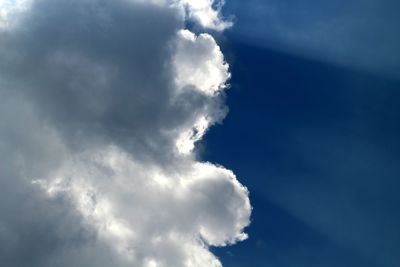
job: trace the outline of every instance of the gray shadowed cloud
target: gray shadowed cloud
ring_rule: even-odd
[[[175,266],[221,266],[219,260],[208,250],[208,246],[225,246],[247,238],[242,229],[248,225],[251,210],[247,189],[238,182],[232,172],[222,167],[198,160],[194,147],[210,126],[221,121],[225,116],[224,93],[230,74],[222,53],[211,35],[204,33],[197,36],[184,28],[185,20],[191,19],[206,29],[222,30],[231,24],[221,19],[212,1],[195,2],[191,1],[127,1],[79,0],[66,1],[35,0],[31,1],[5,1],[0,4],[0,148],[1,217],[0,222],[0,260],[10,266],[144,266],[152,267]]]

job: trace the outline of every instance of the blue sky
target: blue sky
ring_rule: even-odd
[[[390,75],[397,78],[400,74],[398,47],[400,40],[398,33],[398,12],[400,5],[398,1],[390,0],[381,1],[377,0],[353,0],[349,1],[341,0],[336,1],[320,0],[303,1],[295,0],[256,0],[242,1],[232,0],[227,2],[225,10],[226,14],[233,14],[236,23],[233,31],[242,41],[266,48],[291,54],[298,55],[321,61],[326,61],[339,66],[358,68],[371,72],[377,72],[382,75]]]
[[[395,1],[252,1],[228,1],[226,10],[235,14],[236,25],[227,35],[223,48],[233,67],[231,85],[227,99],[230,112],[223,124],[215,128],[206,135],[204,158],[231,168],[249,189],[254,212],[249,230],[250,239],[233,247],[216,250],[227,267],[254,267],[258,266],[287,267],[335,266],[370,267],[376,266],[393,267],[400,265],[400,216],[399,209],[400,139],[400,52],[398,5]]]

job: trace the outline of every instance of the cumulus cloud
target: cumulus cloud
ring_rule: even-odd
[[[232,26],[232,22],[221,19],[220,12],[225,0],[180,0],[179,2],[185,7],[186,7],[189,18],[193,19],[199,23],[203,26],[215,30],[219,30],[217,31],[223,30]]]
[[[195,20],[203,29],[222,30],[231,23],[222,20],[219,11],[221,5],[214,1],[69,0],[28,0],[0,1],[0,187],[2,191],[0,209],[0,261],[9,266],[189,266],[221,266],[219,260],[208,250],[208,246],[225,246],[247,238],[243,230],[248,225],[251,209],[246,188],[240,184],[233,173],[223,167],[199,160],[194,146],[212,125],[221,121],[225,116],[224,94],[230,74],[222,53],[213,37],[207,33],[196,35],[185,28],[185,20]]]

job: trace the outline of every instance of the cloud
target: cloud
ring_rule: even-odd
[[[179,41],[177,44],[178,49],[174,58],[174,62],[176,70],[176,83],[179,88],[182,88],[186,86],[193,86],[198,89],[207,94],[213,94],[218,93],[218,91],[225,88],[225,81],[231,77],[228,70],[229,66],[224,61],[223,55],[212,37],[208,34],[202,34],[197,37],[191,32],[187,30],[184,30],[179,33]]]
[[[198,22],[203,26],[215,30],[219,30],[217,31],[223,30],[232,26],[232,22],[221,19],[220,11],[225,2],[224,0],[181,0],[180,2],[183,6],[187,8],[188,17]]]
[[[219,260],[208,250],[208,246],[224,246],[246,239],[243,229],[248,225],[251,210],[247,189],[240,184],[232,172],[220,166],[198,160],[194,144],[202,138],[208,128],[225,117],[224,93],[230,74],[222,53],[211,35],[206,32],[197,36],[184,27],[186,19],[194,19],[205,29],[221,30],[229,24],[220,18],[218,5],[209,0],[200,6],[189,1],[127,1],[79,0],[64,1],[35,0],[31,1],[5,1],[0,3],[0,183],[2,189],[0,211],[0,261],[12,266],[221,266]],[[209,22],[203,22],[208,15]]]

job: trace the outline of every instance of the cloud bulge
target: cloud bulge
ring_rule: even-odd
[[[221,266],[219,260],[208,250],[208,246],[223,246],[243,240],[247,237],[243,230],[248,224],[251,211],[247,189],[240,184],[232,172],[220,166],[198,160],[194,144],[201,139],[209,127],[223,119],[227,110],[224,103],[224,94],[230,74],[222,53],[213,37],[207,33],[196,35],[185,28],[185,21],[193,20],[206,30],[223,30],[232,24],[222,19],[219,12],[223,2],[207,0],[200,1],[80,0],[15,0],[0,2],[0,187],[2,191],[0,209],[0,261],[9,266],[144,266],[149,267],[178,266]]]

